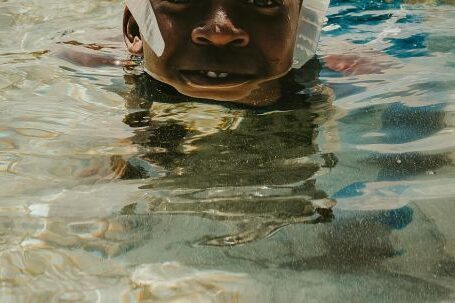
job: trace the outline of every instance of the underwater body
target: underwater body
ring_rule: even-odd
[[[331,1],[317,57],[283,78],[284,93],[279,103],[262,109],[188,98],[143,74],[139,67],[130,69],[108,66],[85,67],[52,55],[58,47],[68,47],[124,59],[127,55],[121,37],[122,1],[12,1],[0,3],[0,203],[0,302],[434,302],[455,302],[455,193],[454,42],[453,23],[455,8],[448,0],[422,3],[395,1]],[[389,56],[393,64],[376,74],[346,75],[324,68],[324,56],[339,51],[338,40],[375,49],[378,57]]]

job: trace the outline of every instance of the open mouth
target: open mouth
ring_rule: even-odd
[[[252,79],[254,77],[251,75],[245,75],[233,73],[222,71],[200,70],[182,70],[180,72],[184,79],[191,84],[202,86],[220,86],[224,87],[229,86],[234,86],[242,84]]]

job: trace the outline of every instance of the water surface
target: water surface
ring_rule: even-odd
[[[333,1],[319,51],[319,60],[330,54],[359,53],[386,63],[377,74],[345,76],[312,62],[303,71],[293,73],[284,103],[269,109],[251,109],[184,98],[133,70],[109,66],[84,66],[58,55],[69,49],[121,59],[129,58],[121,40],[122,1],[17,0],[0,2],[0,225],[0,302],[455,302],[455,223],[455,171],[453,165],[455,146],[454,7],[441,1],[424,4],[372,1]]]

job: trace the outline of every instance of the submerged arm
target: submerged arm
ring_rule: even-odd
[[[321,41],[321,48],[326,55],[322,57],[326,67],[337,72],[341,72],[346,75],[379,74],[387,69],[400,67],[401,65],[396,59],[381,52],[367,46],[354,44],[334,39],[328,39]]]
[[[133,60],[118,59],[118,58],[112,55],[104,54],[97,54],[92,51],[97,51],[103,47],[92,44],[88,45],[81,45],[85,48],[91,50],[86,50],[81,48],[77,49],[74,47],[64,47],[57,49],[54,53],[56,57],[80,66],[91,67],[107,66],[111,66],[132,67],[138,64]]]

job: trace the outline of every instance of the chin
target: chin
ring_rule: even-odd
[[[211,85],[195,83],[176,75],[159,75],[148,72],[152,77],[173,87],[181,94],[187,96],[200,99],[205,99],[223,102],[229,102],[247,105],[257,107],[266,106],[275,102],[280,96],[280,89],[276,81],[281,75],[274,77],[271,79],[250,79],[249,81],[242,83],[222,83],[215,85]]]
[[[185,87],[179,87],[175,86],[176,88],[181,94],[196,98],[208,99],[217,101],[228,102],[245,103],[244,99],[245,100],[250,96],[253,89],[237,88],[233,88],[229,89],[220,87],[203,88]]]

